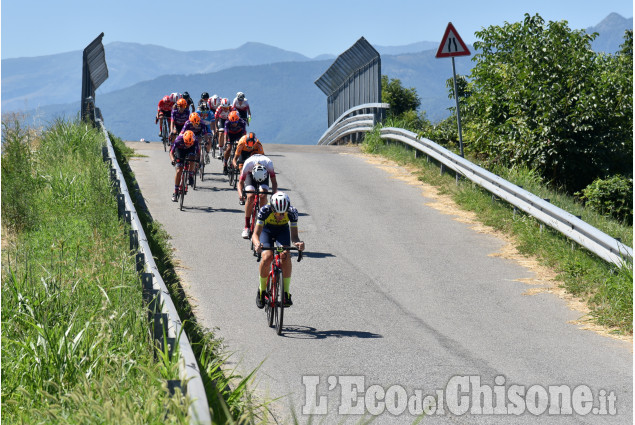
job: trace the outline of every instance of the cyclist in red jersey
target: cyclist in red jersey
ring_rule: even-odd
[[[157,114],[155,120],[155,124],[159,123],[160,127],[159,133],[159,137],[161,137],[163,129],[163,125],[162,118],[167,115],[168,120],[171,120],[171,112],[174,105],[176,101],[173,102],[170,95],[166,95],[159,101],[158,106]]]

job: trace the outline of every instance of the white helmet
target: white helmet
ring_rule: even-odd
[[[270,198],[270,203],[273,207],[274,211],[278,213],[286,213],[290,205],[290,201],[288,195],[283,192],[277,192]]]
[[[182,98],[182,95],[179,93],[175,92],[170,94],[170,98],[173,103],[175,103],[180,99]]]
[[[245,96],[246,95],[242,92],[238,92],[236,96],[239,101],[240,101],[244,100]]]
[[[212,107],[215,108],[217,108],[218,107],[220,103],[220,99],[218,95],[216,94],[215,94],[209,99],[208,103],[211,109]]]
[[[229,102],[228,98],[222,98],[220,102],[220,107],[229,107],[231,106]]]
[[[267,169],[262,165],[260,164],[256,164],[253,169],[252,172],[253,179],[260,183],[261,182],[265,181],[268,175]]]

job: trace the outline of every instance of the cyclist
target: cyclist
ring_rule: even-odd
[[[179,134],[174,141],[170,150],[170,158],[172,165],[176,165],[175,186],[174,192],[171,200],[175,203],[178,199],[180,181],[183,170],[183,166],[185,162],[185,158],[190,155],[194,155],[195,159],[199,154],[199,142],[195,135],[191,130],[187,130],[183,134]],[[192,184],[191,178],[189,183]],[[190,167],[190,171],[193,171]]]
[[[243,164],[251,155],[256,154],[264,155],[264,150],[260,141],[256,137],[254,132],[249,132],[240,139],[236,148],[235,154],[232,161],[234,168],[239,168],[239,172],[242,172]],[[239,200],[240,206],[245,204],[244,198],[240,197]]]
[[[212,131],[211,126],[214,121],[213,116],[208,107],[207,102],[199,104],[199,108],[197,111],[201,119],[202,124],[205,128],[207,133],[204,138],[206,151],[209,153],[211,146],[211,139]],[[209,163],[209,156],[206,156],[206,163]]]
[[[231,111],[229,114],[224,126],[224,131],[227,142],[225,146],[223,166],[223,170],[224,174],[227,174],[227,167],[232,145],[238,141],[246,132],[246,128],[247,124],[244,120],[240,118],[237,111]]]
[[[231,106],[227,98],[222,98],[216,110],[215,115],[216,125],[218,133],[220,133],[218,138],[219,140],[219,148],[223,148],[225,144],[225,138],[224,129],[225,123],[231,111]]]
[[[248,124],[251,119],[251,113],[249,104],[243,92],[238,92],[232,103],[232,108],[238,111],[241,118],[245,120]]]
[[[255,191],[258,185],[260,192],[268,192],[275,193],[277,190],[277,179],[275,173],[273,162],[267,156],[260,154],[254,154],[247,159],[244,163],[237,187],[239,199],[243,199],[244,195],[244,190],[251,191]],[[251,222],[251,213],[256,194],[250,192],[246,198],[245,213],[245,226],[242,234],[242,238],[247,239],[249,236],[249,230]],[[260,205],[264,205],[268,202],[266,194],[260,194]],[[269,178],[271,178],[272,189],[269,188]]]
[[[209,98],[207,104],[208,102],[208,106],[211,113],[214,118],[211,127],[212,131],[215,136],[218,136],[217,132],[218,130],[216,123],[215,115],[216,111],[220,104],[220,100],[219,95],[215,94]]]
[[[292,244],[302,251],[305,247],[304,242],[299,239],[297,222],[299,214],[296,208],[290,205],[289,197],[283,192],[278,192],[271,196],[270,203],[262,207],[259,211],[252,241],[257,252],[262,252],[262,247],[271,247],[271,237],[282,245],[290,246]],[[273,257],[273,251],[264,251],[259,266],[259,287],[257,292],[256,303],[257,307],[261,309],[264,307],[266,284],[269,271]],[[293,304],[289,290],[292,270],[292,265],[289,251],[285,250],[281,255],[283,276],[284,296],[284,304],[289,307]]]
[[[209,99],[209,93],[207,92],[203,92],[201,95],[201,97],[198,102],[198,106],[197,109],[200,109],[201,105],[205,104],[207,107],[207,103]]]
[[[189,130],[193,132],[197,140],[201,141],[205,139],[208,133],[205,125],[201,124],[201,119],[198,113],[194,112],[189,115],[189,118],[184,125],[181,131],[181,135],[182,134]],[[197,162],[195,171],[198,171],[199,164]],[[193,180],[192,176],[190,180]],[[189,183],[192,184],[192,182]]]
[[[191,112],[195,112],[196,107],[195,106],[194,102],[187,91],[184,91],[181,97],[187,101],[187,103],[188,111],[191,107]]]
[[[177,101],[175,106],[172,110],[171,119],[171,141],[180,133],[184,125],[189,117],[189,111],[187,107],[187,101],[182,98]]]
[[[159,101],[158,106],[157,114],[155,120],[155,124],[159,123],[160,128],[159,133],[159,137],[161,137],[163,129],[163,124],[162,119],[165,115],[171,120],[171,113],[173,106],[174,108],[175,101],[172,101],[172,97],[170,95],[166,95]]]

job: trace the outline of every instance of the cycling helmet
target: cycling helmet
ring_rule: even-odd
[[[172,102],[173,103],[170,96],[168,95],[167,95],[163,97],[162,100],[163,103],[168,103]]]
[[[245,97],[245,94],[242,92],[238,92],[237,94],[237,98],[239,101],[243,101]]]
[[[195,112],[192,112],[189,117],[189,121],[196,126],[200,125],[201,120],[199,114]]]
[[[174,103],[176,103],[180,98],[181,100],[181,96],[180,94],[175,92],[176,93],[171,93],[170,98],[170,100]]]
[[[205,101],[201,101],[199,105],[199,109],[203,112],[205,112],[209,111],[209,107],[207,103]]]
[[[219,106],[220,100],[219,96],[216,94],[215,94],[209,99],[208,103],[210,106],[210,108],[213,107],[215,108]],[[211,104],[209,103],[210,101],[211,103]]]
[[[187,108],[188,105],[186,100],[182,98],[177,101],[177,107],[182,108]]]
[[[205,100],[209,99],[209,95],[208,92],[203,92],[201,95],[201,99],[205,99]]]
[[[193,131],[189,130],[188,130],[184,133],[183,138],[183,139],[185,146],[189,148],[190,147],[193,145],[195,140]]]
[[[288,195],[283,192],[277,192],[271,197],[270,202],[275,212],[280,213],[286,213],[290,205],[290,201]]]
[[[228,98],[222,98],[220,103],[220,107],[230,107],[230,104]]]
[[[268,175],[268,173],[266,169],[263,165],[259,164],[256,164],[253,169],[252,172],[253,179],[260,183],[261,182],[265,181]]]
[[[231,111],[228,117],[229,121],[234,122],[238,121],[240,117],[237,111]]]
[[[182,97],[187,100],[187,99],[191,99],[189,94],[186,90],[185,93],[184,91]]]
[[[247,146],[252,147],[253,147],[256,141],[257,140],[254,132],[249,132],[247,135],[246,142]]]

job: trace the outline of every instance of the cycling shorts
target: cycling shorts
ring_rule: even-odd
[[[192,155],[194,157],[196,153],[196,146],[190,146],[192,147],[186,149],[180,148],[176,148],[174,152],[174,157],[176,162],[176,166],[179,167],[183,167],[185,160],[185,159],[188,155]]]
[[[244,183],[245,190],[251,191],[255,191],[256,189],[255,188],[259,186],[262,190],[266,191],[270,191],[269,184],[269,176],[267,175],[266,179],[262,182],[259,183],[254,181],[253,177],[251,172],[246,174],[245,178]]]
[[[265,225],[260,236],[260,241],[264,247],[271,247],[271,239],[274,238],[279,245],[284,245],[288,246],[291,245],[290,236],[290,229],[288,224],[280,226],[269,225]]]
[[[238,159],[237,157],[237,164],[244,164],[245,161],[250,157],[253,152],[243,150],[240,155]]]
[[[219,118],[216,120],[218,131],[223,132],[224,132],[224,128],[226,120],[227,119],[221,118]]]
[[[242,133],[227,133],[228,138],[230,145],[239,141],[243,135]]]

